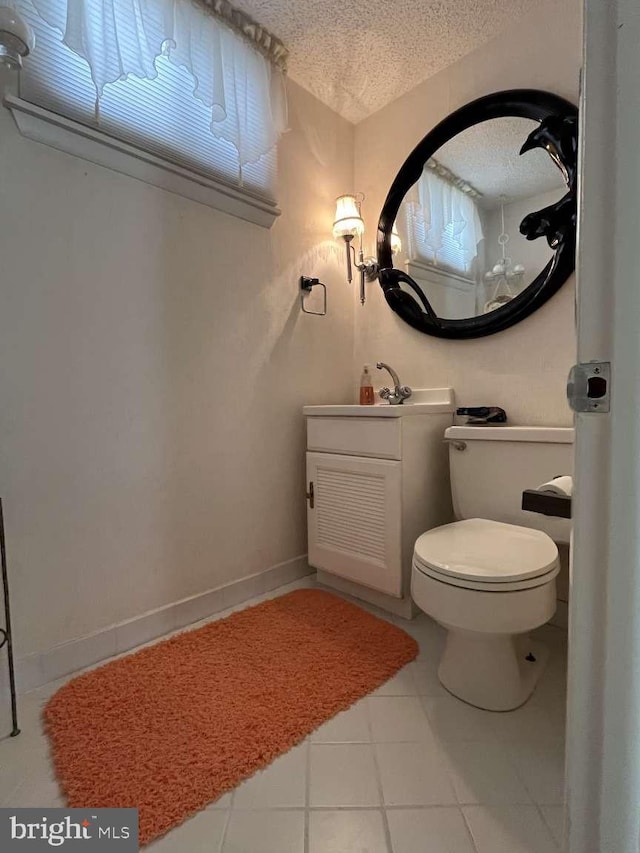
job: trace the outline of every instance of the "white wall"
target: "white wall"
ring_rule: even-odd
[[[302,404],[352,400],[353,291],[345,282],[342,254],[329,238],[336,196],[352,188],[353,127],[294,84],[290,88],[291,129],[281,144],[280,220],[268,231],[18,136],[9,112],[0,109],[0,442],[0,492],[5,502],[17,655],[26,655],[270,567],[306,552]],[[299,313],[298,276],[319,275],[329,286],[329,315],[323,319]]]
[[[574,307],[574,284],[571,280],[533,316],[505,332],[482,339],[461,342],[436,339],[411,329],[387,307],[379,286],[370,286],[366,307],[356,309],[355,377],[363,363],[386,360],[399,370],[402,381],[415,387],[453,385],[461,405],[493,404],[505,407],[513,423],[567,425],[573,420],[565,399],[566,372],[575,360]],[[356,126],[356,188],[366,194],[364,213],[373,252],[377,220],[388,188],[408,153],[436,123],[460,106],[484,94],[510,88],[537,88],[549,90],[577,103],[581,42],[580,0],[544,0],[525,20],[520,19],[505,32]],[[397,266],[403,266],[404,258],[398,257]]]

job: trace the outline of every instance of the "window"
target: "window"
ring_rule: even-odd
[[[15,0],[15,4],[36,31],[36,46],[21,71],[20,96],[23,100],[102,132],[177,165],[270,202],[275,202],[276,144],[287,123],[283,71],[270,56],[193,0],[148,0],[147,4],[114,0]]]
[[[478,247],[483,238],[482,226],[476,205],[472,197],[460,189],[450,180],[437,174],[438,165],[432,160],[426,164],[419,180],[412,190],[406,206],[407,228],[410,258],[433,267],[440,267],[469,279],[474,279]]]

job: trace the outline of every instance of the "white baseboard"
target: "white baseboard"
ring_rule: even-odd
[[[23,693],[148,642],[171,632],[182,628],[310,574],[314,571],[308,564],[305,554],[248,577],[179,601],[94,633],[54,647],[43,652],[16,659],[16,680],[19,693]],[[0,703],[7,704],[9,700],[6,679],[0,673]]]
[[[397,598],[340,577],[331,573],[318,569],[317,574],[318,583],[361,600],[393,614],[409,620],[414,618],[420,611],[410,597]]]

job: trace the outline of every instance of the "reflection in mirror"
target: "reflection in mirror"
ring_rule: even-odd
[[[518,228],[526,215],[559,201],[567,193],[567,186],[560,171],[544,149],[535,148],[520,156],[520,149],[530,133],[540,125],[536,121],[512,116],[493,119],[473,125],[446,142],[425,164],[421,176],[404,198],[396,222],[407,253],[406,271],[422,289],[438,317],[449,319],[471,318],[501,308],[530,285],[554,256],[545,238],[527,241]]]

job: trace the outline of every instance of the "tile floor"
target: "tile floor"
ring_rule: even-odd
[[[478,853],[556,853],[561,849],[566,661],[566,634],[548,625],[535,633],[551,647],[550,663],[533,698],[523,708],[506,714],[494,714],[469,707],[446,693],[437,680],[436,668],[443,641],[443,630],[424,615],[411,622],[392,618],[419,641],[420,656],[374,693],[315,731],[307,740],[204,811],[147,848],[152,853]],[[46,742],[39,724],[40,706],[63,681],[26,694],[21,700],[21,736],[0,741],[0,806],[63,806],[50,767]],[[316,582],[311,577],[274,591],[234,609]]]

